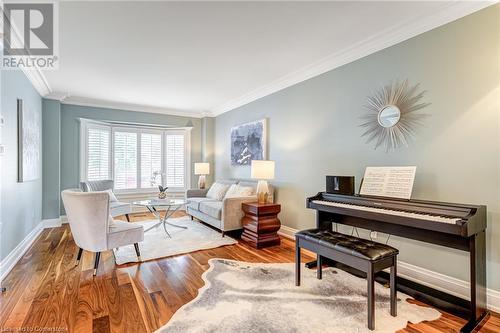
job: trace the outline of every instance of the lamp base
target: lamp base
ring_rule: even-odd
[[[201,189],[205,189],[206,183],[206,176],[204,175],[200,175],[199,177],[198,184],[198,188]]]
[[[266,180],[259,180],[257,186],[257,190],[256,188],[258,203],[263,204],[267,203],[268,198],[269,194],[268,184]]]

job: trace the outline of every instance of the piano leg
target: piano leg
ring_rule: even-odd
[[[471,316],[467,324],[459,331],[462,333],[466,333],[478,330],[484,323],[489,316],[489,311],[487,310],[486,293],[486,247],[485,232],[483,231],[470,238],[469,246],[470,258],[470,293],[471,297],[470,308]]]

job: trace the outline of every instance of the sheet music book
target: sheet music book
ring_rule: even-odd
[[[360,195],[376,196],[397,198],[410,200],[412,191],[416,170],[416,166],[408,166],[406,167],[366,167],[363,182],[360,191]]]

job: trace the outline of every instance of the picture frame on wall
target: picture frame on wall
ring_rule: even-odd
[[[263,160],[267,159],[267,119],[263,119],[252,122],[246,123],[231,128],[231,165],[250,165],[252,160]]]
[[[26,182],[36,180],[40,178],[41,139],[41,123],[40,114],[26,106],[22,99],[17,99],[18,132],[18,182]]]

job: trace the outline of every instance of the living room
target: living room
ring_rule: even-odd
[[[436,2],[260,1],[194,2],[156,1],[3,2],[0,137],[0,286],[0,327],[5,331],[125,332],[371,332],[500,332],[500,229],[497,224],[500,208],[500,5],[495,2],[451,1]]]

